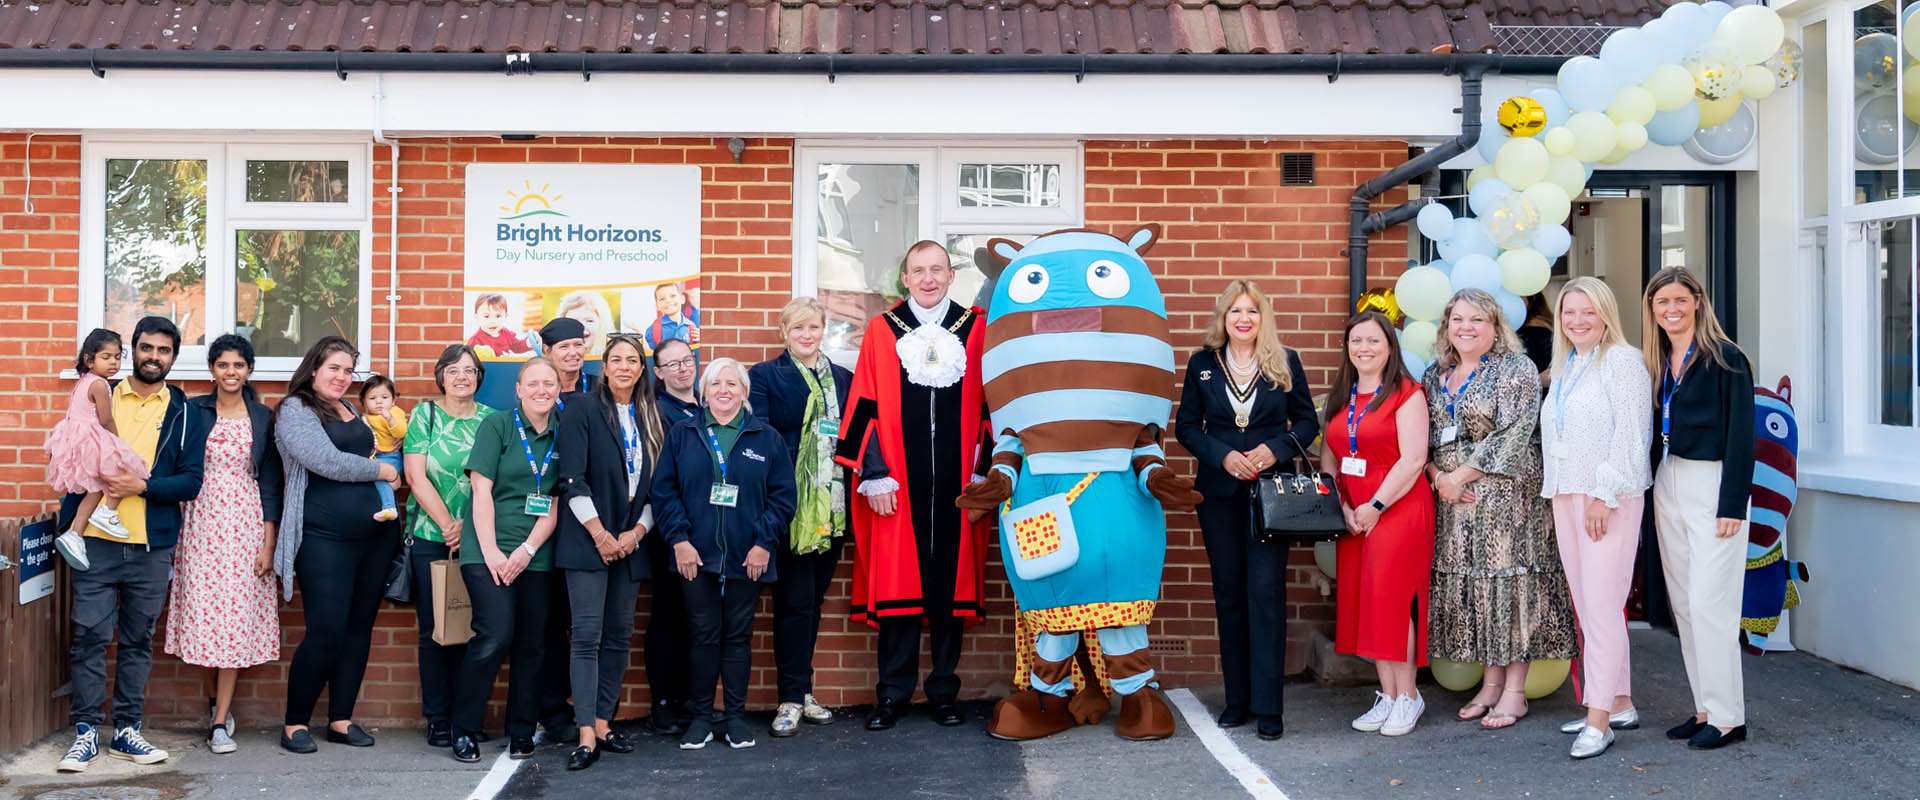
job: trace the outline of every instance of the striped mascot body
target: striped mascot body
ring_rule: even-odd
[[[1782,377],[1775,392],[1755,386],[1756,453],[1741,621],[1746,650],[1755,654],[1764,653],[1784,611],[1798,605],[1799,597],[1794,582],[1810,579],[1804,563],[1786,560],[1785,539],[1787,519],[1797,498],[1797,422],[1791,400],[1790,379]]]
[[[1159,441],[1172,409],[1174,359],[1163,297],[1141,255],[1158,233],[1149,226],[1123,241],[1107,234],[1081,230],[1052,232],[1022,246],[1000,239],[989,245],[996,257],[1008,261],[996,283],[987,319],[982,375],[996,439],[992,475],[966,492],[962,505],[999,510],[1003,559],[1019,609],[1024,686],[996,708],[990,733],[1008,739],[1039,738],[1083,722],[1096,722],[1109,708],[1099,677],[1122,699],[1117,733],[1132,739],[1160,739],[1173,733],[1172,714],[1155,691],[1146,628],[1158,597],[1166,547],[1164,505],[1187,506],[1197,499],[1190,482],[1167,469]],[[1075,692],[1076,661],[1082,689]]]

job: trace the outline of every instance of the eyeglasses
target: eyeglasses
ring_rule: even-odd
[[[658,366],[665,370],[678,370],[693,367],[695,362],[693,356],[663,363]]]
[[[477,369],[472,367],[453,367],[443,370],[443,376],[452,378],[463,377],[472,377],[478,374]]]

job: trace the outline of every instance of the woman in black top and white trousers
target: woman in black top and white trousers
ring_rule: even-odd
[[[555,566],[562,571],[571,609],[571,646],[568,675],[579,739],[566,764],[569,770],[586,769],[598,760],[601,748],[617,753],[630,753],[635,745],[610,728],[627,668],[639,585],[653,576],[646,554],[633,555],[653,525],[648,488],[663,436],[652,387],[646,385],[645,359],[639,340],[623,334],[611,337],[603,353],[601,379],[594,389],[582,392],[560,412],[557,443],[558,493],[567,505],[556,527]],[[561,676],[544,676],[545,681],[557,681]]]
[[[1684,267],[1670,267],[1657,272],[1646,286],[1644,340],[1655,393],[1655,435],[1651,455],[1655,471],[1653,509],[1660,553],[1696,713],[1667,732],[1669,738],[1687,740],[1691,749],[1714,749],[1746,738],[1739,638],[1749,507],[1755,452],[1753,381],[1750,363],[1720,327],[1698,279]]]
[[[1298,455],[1308,464],[1315,463],[1305,450],[1318,436],[1319,425],[1305,373],[1297,355],[1280,344],[1272,326],[1273,311],[1265,295],[1249,280],[1230,282],[1216,303],[1203,348],[1189,359],[1176,424],[1176,438],[1198,461],[1195,487],[1205,497],[1196,509],[1210,564],[1227,700],[1217,722],[1223,727],[1242,726],[1250,714],[1258,716],[1259,738],[1276,739],[1282,735],[1282,686],[1286,640],[1286,588],[1287,544],[1257,544],[1249,527],[1250,489],[1259,472]]]

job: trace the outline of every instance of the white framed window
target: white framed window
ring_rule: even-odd
[[[370,147],[367,143],[148,139],[85,139],[82,156],[80,331],[105,326],[128,336],[139,317],[158,314],[174,321],[183,336],[174,374],[188,378],[205,376],[205,345],[224,333],[239,333],[255,344],[258,378],[284,378],[314,341],[330,333],[345,336],[362,351],[361,369],[370,364],[371,298]]]
[[[905,296],[898,279],[899,262],[910,244],[926,238],[946,244],[957,274],[950,296],[956,301],[985,307],[994,278],[985,262],[985,247],[992,237],[1025,241],[1041,233],[1084,224],[1082,154],[1080,145],[1032,145],[989,148],[887,143],[864,145],[801,142],[796,162],[795,249],[794,285],[796,293],[817,295],[828,308],[827,353],[850,365],[869,320]]]

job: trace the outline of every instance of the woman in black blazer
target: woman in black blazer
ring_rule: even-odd
[[[1242,726],[1250,714],[1258,716],[1258,737],[1277,740],[1282,734],[1282,684],[1286,643],[1286,587],[1287,545],[1254,543],[1249,525],[1250,488],[1260,472],[1297,455],[1312,465],[1306,450],[1320,432],[1308,383],[1298,356],[1280,344],[1272,326],[1272,309],[1265,295],[1250,281],[1234,280],[1218,298],[1202,349],[1189,358],[1175,429],[1176,438],[1198,461],[1195,487],[1205,498],[1196,508],[1209,560],[1227,700],[1217,722],[1223,727]]]
[[[652,526],[649,486],[663,436],[652,387],[645,385],[645,360],[638,340],[620,334],[610,339],[602,357],[602,379],[594,389],[580,393],[561,413],[558,429],[558,493],[568,506],[557,522],[555,566],[563,572],[572,612],[572,641],[568,673],[580,742],[566,763],[569,770],[585,769],[597,761],[602,748],[618,753],[631,752],[635,746],[610,728],[628,662],[639,583],[652,576],[648,558],[632,555]],[[558,681],[561,676],[545,676],[544,681]]]
[[[749,369],[749,410],[781,435],[795,468],[800,506],[776,554],[777,581],[774,586],[774,645],[779,702],[770,731],[776,738],[797,734],[800,722],[829,724],[833,713],[819,704],[812,693],[812,663],[824,597],[836,573],[847,529],[847,487],[851,484],[849,472],[832,461],[832,445],[845,409],[852,372],[830,362],[820,350],[826,319],[825,306],[812,297],[796,297],[783,308],[778,321],[786,347],[784,354]]]

